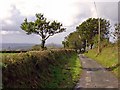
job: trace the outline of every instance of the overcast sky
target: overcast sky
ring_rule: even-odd
[[[40,13],[44,14],[44,16],[50,20],[56,20],[62,23],[65,28],[68,28],[65,30],[67,31],[60,34],[55,35],[47,40],[47,43],[56,43],[61,44],[61,41],[63,41],[65,36],[74,31],[75,31],[76,26],[78,25],[87,19],[91,17],[99,17],[104,18],[108,20],[110,20],[112,26],[115,22],[116,24],[118,20],[118,0],[114,0],[114,3],[113,0],[106,0],[106,2],[99,0],[94,0],[96,3],[97,10],[98,16],[97,16],[93,0],[1,0],[0,3],[0,43],[40,43],[40,39],[39,36],[33,34],[31,35],[26,35],[26,33],[22,30],[20,28],[21,23],[22,23],[25,18],[28,18],[28,21],[35,20],[35,15],[36,13]]]

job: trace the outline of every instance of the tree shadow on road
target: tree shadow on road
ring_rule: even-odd
[[[96,71],[103,70],[103,68],[87,68],[79,67],[83,70],[88,71]]]
[[[120,66],[119,62],[118,64],[115,65],[110,67],[106,68],[106,70],[111,71],[112,71]]]
[[[116,65],[110,67],[104,68],[87,68],[79,67],[83,70],[90,71],[96,71],[103,70],[112,71],[120,66],[120,64],[116,64]]]

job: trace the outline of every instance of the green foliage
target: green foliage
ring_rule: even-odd
[[[76,28],[80,35],[83,41],[84,39],[88,41],[88,44],[90,44],[94,43],[94,38],[97,34],[98,36],[98,19],[99,21],[98,17],[97,19],[93,18],[90,18],[88,19],[78,26]],[[110,25],[109,21],[108,21],[104,19],[102,19],[100,18],[100,26],[101,40],[105,38],[108,38],[109,31]]]
[[[46,19],[42,14],[36,14],[36,20],[32,22],[28,22],[27,19],[27,17],[21,25],[21,29],[27,32],[28,35],[33,33],[39,35],[41,37],[42,45],[41,43],[41,48],[44,49],[45,42],[49,37],[54,35],[55,34],[60,33],[66,30],[64,29],[66,28],[63,28],[61,23],[56,21],[51,21],[53,22],[47,21],[47,17]]]
[[[63,43],[64,47],[66,44],[66,47],[71,48],[78,49],[82,50],[80,49],[84,49],[84,52],[88,46],[90,46],[92,50],[93,45],[97,45],[98,41],[98,19],[99,21],[98,17],[97,19],[93,18],[90,18],[88,19],[80,24],[80,25],[76,27],[76,31],[74,32],[69,34],[65,39]],[[108,21],[104,19],[100,18],[100,24],[101,37],[101,41],[105,40],[103,39],[108,39],[109,33],[110,24],[109,21]]]
[[[52,88],[57,87],[72,87],[75,83],[73,82],[77,81],[80,73],[79,65],[80,67],[79,59],[77,59],[77,54],[72,50],[59,50],[55,49],[57,50],[43,51],[32,51],[24,53],[20,53],[13,55],[7,55],[6,57],[2,58],[3,60],[2,70],[3,72],[3,79],[2,77],[3,83],[3,88],[43,88],[48,87],[48,86]],[[66,83],[70,80],[70,84]],[[62,85],[62,82],[67,82],[63,84],[65,85]],[[70,70],[65,70],[68,68],[70,68]],[[72,77],[69,77],[69,73],[71,76],[72,74]],[[64,74],[67,73],[68,73],[68,74]],[[62,70],[62,74],[61,72]]]
[[[112,73],[113,71],[117,77],[118,75],[118,68],[120,67],[113,68],[118,65],[119,61],[118,63],[118,49],[117,45],[110,45],[112,46],[108,46],[103,49],[101,53],[97,56],[96,57],[97,49],[98,48],[96,48],[92,50],[88,51],[88,53],[85,53],[85,55],[97,61],[102,65],[107,68],[111,68],[112,69]]]
[[[115,31],[113,32],[114,38],[118,39],[116,40],[118,41],[120,37],[120,23],[119,23],[115,24],[114,28],[115,26]]]
[[[75,48],[80,48],[81,40],[79,37],[79,33],[77,32],[72,32],[74,33],[70,33],[68,37],[66,37],[66,42],[63,42],[67,45],[65,46],[71,48],[77,49]]]
[[[38,50],[36,51],[42,50],[41,45],[36,45],[32,47],[31,50]]]
[[[64,62],[61,62],[65,65],[59,65],[55,67],[51,67],[52,71],[52,74],[54,78],[51,82],[48,83],[46,87],[49,88],[73,88],[76,84],[78,81],[80,77],[81,69],[80,68],[81,64],[80,66],[80,61],[77,55],[75,53],[73,56],[69,56],[72,58],[69,59],[69,63],[66,57],[62,57],[61,60]]]

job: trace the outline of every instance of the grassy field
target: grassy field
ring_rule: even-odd
[[[88,51],[88,53],[85,53],[85,55],[95,60],[102,65],[107,68],[109,68],[118,78],[118,49],[117,45],[115,46],[116,45],[112,46],[106,47],[103,48],[101,53],[97,56],[96,57],[97,53],[97,48],[93,49]]]

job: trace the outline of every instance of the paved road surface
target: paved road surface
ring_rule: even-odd
[[[83,72],[81,77],[79,81],[75,87],[75,89],[80,88],[118,88],[118,81],[116,77],[110,72],[106,70],[100,65],[93,60],[88,58],[83,55],[79,55],[82,65]]]

